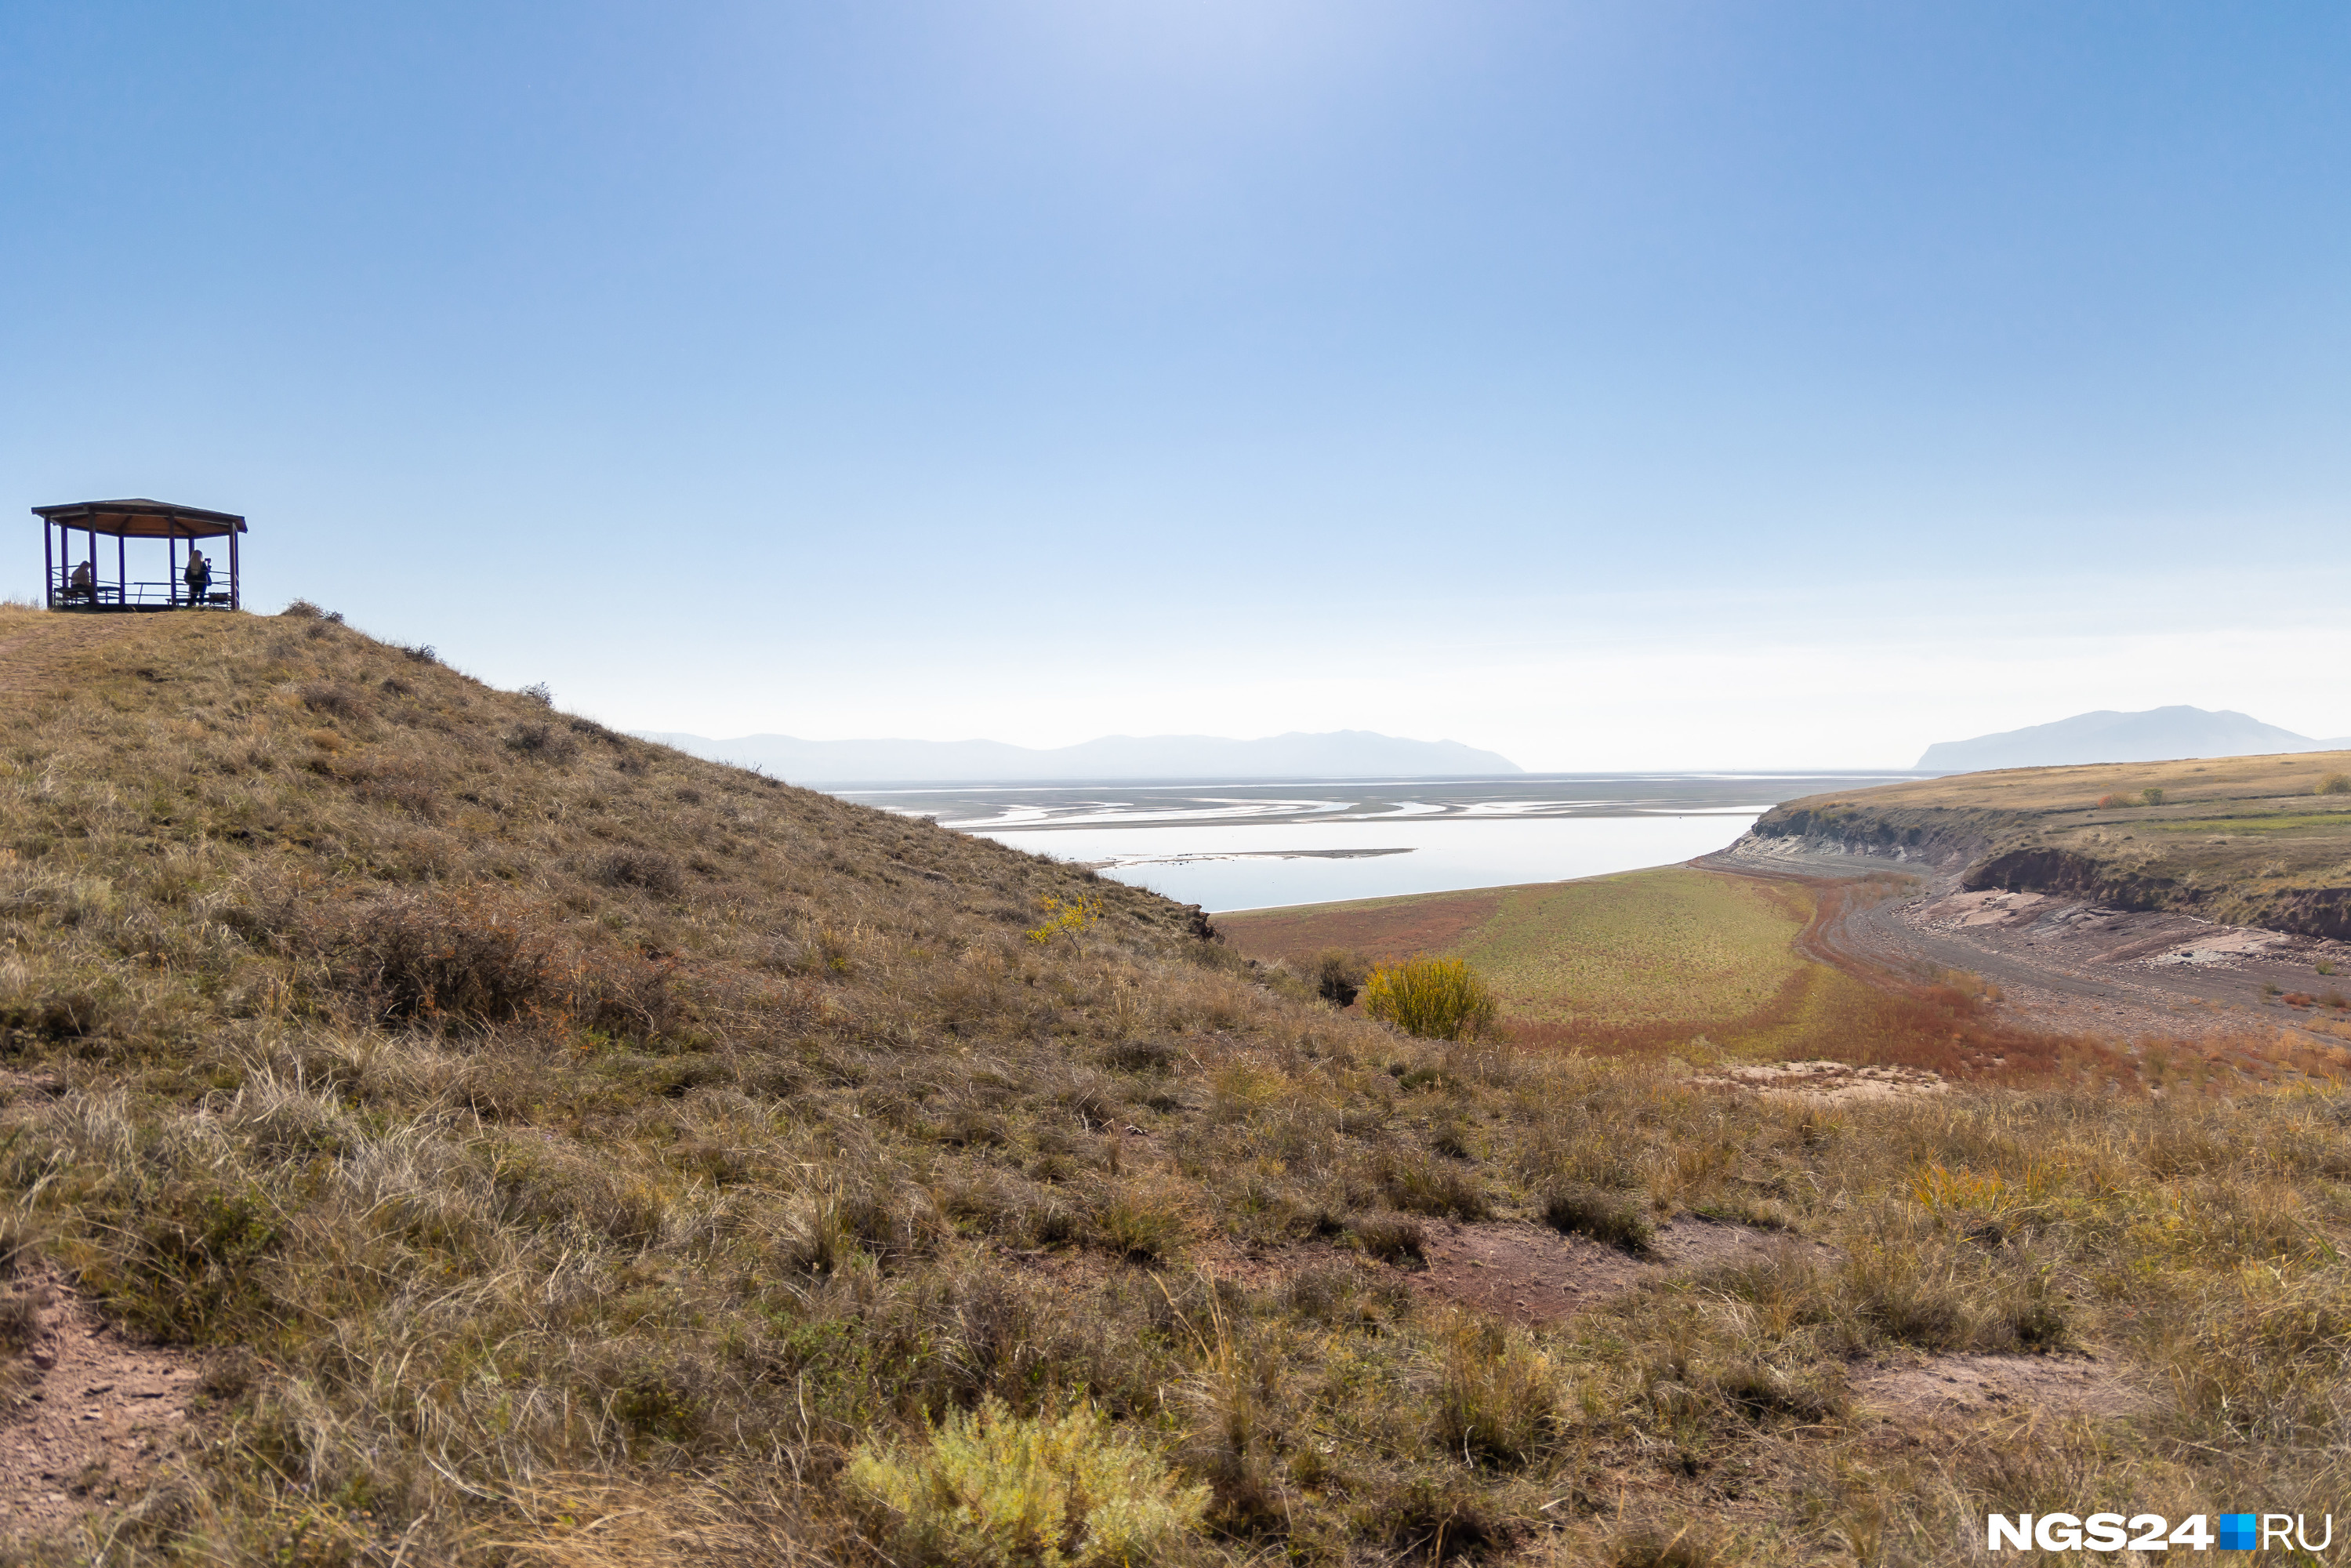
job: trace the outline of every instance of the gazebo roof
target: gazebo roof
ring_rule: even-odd
[[[248,531],[245,518],[238,515],[141,498],[127,498],[33,507],[32,511],[51,522],[110,537],[126,538],[214,538]]]

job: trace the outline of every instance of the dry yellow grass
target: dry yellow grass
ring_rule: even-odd
[[[1196,938],[1187,911],[1072,870],[611,736],[336,626],[214,615],[125,622],[18,687],[0,729],[0,1249],[12,1281],[54,1262],[110,1317],[203,1358],[197,1446],[183,1474],[93,1513],[85,1531],[6,1548],[31,1563],[881,1563],[843,1467],[993,1399],[1029,1418],[1082,1398],[1209,1499],[1180,1560],[1345,1563],[1452,1558],[1632,1563],[1666,1540],[1695,1562],[1967,1561],[1986,1508],[2335,1506],[2351,1472],[2351,1289],[2344,1271],[2351,1111],[2333,1090],[2210,1100],[1971,1092],[1838,1111],[1729,1100],[1663,1068],[1420,1042],[1327,1009],[1303,981]],[[1527,1331],[1432,1309],[1379,1257],[1421,1214],[1536,1219],[1548,1196],[1590,1188],[1651,1219],[1693,1210],[1786,1228],[1828,1249],[1661,1280],[1582,1319]],[[1848,1394],[1871,1357],[1925,1351],[2063,1352],[2089,1345],[2158,1396],[2141,1415],[1888,1423]],[[1099,903],[1092,924],[1033,943],[1048,897]],[[42,615],[0,612],[0,640],[46,632]]]

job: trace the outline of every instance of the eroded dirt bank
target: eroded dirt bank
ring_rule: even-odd
[[[1750,836],[1697,864],[1721,871],[1837,883],[1891,873],[1905,879],[1902,891],[1876,902],[1851,899],[1808,937],[1815,956],[1857,972],[1910,976],[1930,969],[1965,970],[1998,988],[2001,1010],[2036,1030],[2110,1037],[2201,1039],[2280,1029],[2339,1046],[2351,1037],[2351,944],[2327,937],[2217,923],[2178,912],[2130,909],[2064,894],[1970,887],[1966,846],[1945,843],[1938,854],[1899,844],[1872,853],[1849,845],[1829,849]]]

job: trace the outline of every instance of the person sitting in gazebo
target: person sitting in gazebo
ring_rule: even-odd
[[[71,573],[66,595],[68,599],[95,600],[95,581],[93,566],[88,559],[76,564]]]
[[[192,546],[183,575],[188,590],[190,604],[204,605],[208,592],[210,578],[210,565],[202,553]]]

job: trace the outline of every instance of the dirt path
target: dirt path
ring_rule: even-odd
[[[1661,1228],[1646,1255],[1636,1257],[1581,1236],[1570,1236],[1531,1222],[1445,1223],[1429,1227],[1423,1243],[1426,1268],[1405,1276],[1406,1284],[1417,1294],[1474,1307],[1495,1316],[1531,1324],[1560,1322],[1649,1280],[1719,1264],[1763,1261],[1789,1249],[1830,1257],[1825,1245],[1687,1216]]]
[[[54,1535],[61,1525],[117,1497],[153,1471],[174,1452],[199,1373],[184,1353],[134,1344],[104,1322],[53,1274],[44,1274],[16,1286],[37,1304],[40,1323],[23,1358],[6,1367],[12,1384],[0,1406],[0,1535]]]
[[[1838,895],[1838,906],[1806,936],[1806,947],[1818,958],[1863,976],[1922,977],[1937,970],[1961,970],[1999,988],[2001,1010],[2020,1024],[2053,1032],[2139,1039],[2204,1040],[2281,1030],[2336,1048],[2351,1044],[2351,1030],[2337,1035],[2347,1015],[2324,1004],[2328,991],[2351,994],[2351,944],[2210,923],[2179,914],[2132,912],[2035,894],[1962,891],[1956,869],[1855,855],[1756,855],[1735,846],[1691,863],[1735,874],[1800,881]],[[1908,890],[1873,902],[1851,894],[1861,879],[1890,875],[1910,878]],[[2322,961],[2335,967],[2335,977],[2318,973]]]

